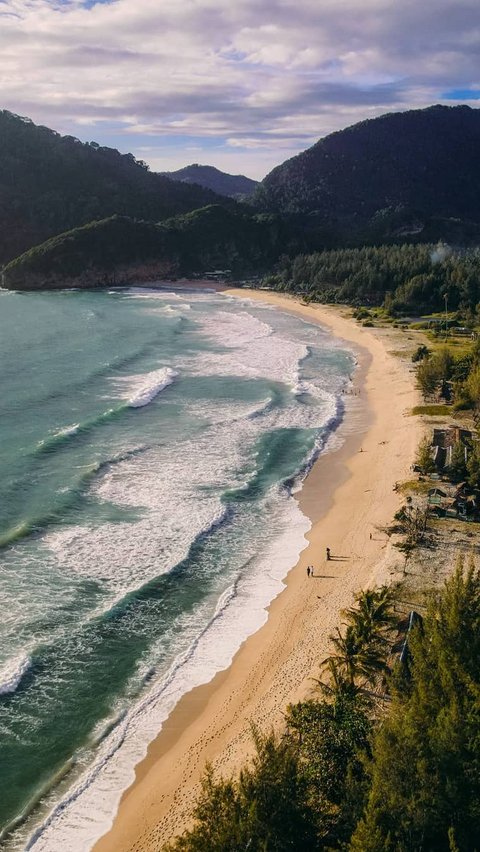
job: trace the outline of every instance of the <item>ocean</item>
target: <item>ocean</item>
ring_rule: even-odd
[[[354,355],[317,326],[257,302],[203,291],[151,291],[134,289],[106,292],[0,293],[0,572],[2,615],[0,622],[0,819],[4,850],[87,850],[110,825],[122,792],[134,778],[134,768],[181,695],[227,666],[243,640],[266,622],[266,606],[283,589],[283,580],[305,546],[310,524],[294,497],[316,456],[331,445],[343,414],[343,395],[354,366]]]

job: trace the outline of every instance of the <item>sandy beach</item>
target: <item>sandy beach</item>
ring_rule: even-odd
[[[205,685],[185,694],[152,744],[145,759],[137,766],[135,783],[125,792],[111,830],[94,846],[95,852],[157,852],[163,843],[187,827],[206,761],[210,761],[219,773],[226,775],[238,768],[252,751],[250,731],[251,720],[264,729],[281,725],[285,706],[310,694],[329,643],[328,636],[339,622],[341,609],[350,604],[355,590],[401,577],[403,558],[380,529],[389,522],[401,502],[394,483],[406,478],[423,425],[409,414],[417,399],[409,361],[391,353],[411,345],[398,330],[362,328],[342,309],[316,305],[304,305],[290,297],[268,292],[229,290],[229,295],[262,300],[325,326],[354,349],[359,364],[354,376],[354,394],[346,396],[346,416],[336,435],[342,438],[341,446],[319,457],[298,496],[302,510],[312,521],[308,545],[286,579],[286,588],[271,604],[267,623],[243,644],[230,667]],[[314,565],[314,578],[307,578],[306,566]],[[326,562],[325,547],[329,547],[334,558]]]

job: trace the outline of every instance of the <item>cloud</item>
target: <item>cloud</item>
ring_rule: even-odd
[[[149,136],[155,151],[164,152],[167,161],[155,166],[168,169],[191,144],[228,162],[236,156],[237,172],[245,165],[255,177],[325,134],[366,117],[443,100],[450,103],[480,89],[480,17],[477,0],[435,0],[422,4],[415,0],[291,0],[181,0],[112,0],[0,0],[1,106],[63,131],[116,144],[123,150],[138,150]]]

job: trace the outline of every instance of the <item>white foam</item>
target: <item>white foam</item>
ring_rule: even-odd
[[[174,366],[195,376],[226,375],[264,379],[287,385],[280,408],[267,399],[251,403],[216,400],[214,404],[202,400],[188,401],[188,414],[203,427],[186,439],[128,458],[103,472],[91,490],[97,497],[124,507],[141,507],[142,515],[133,523],[104,523],[91,529],[66,527],[47,533],[41,540],[52,562],[68,575],[104,581],[103,606],[167,571],[184,558],[193,539],[220,520],[225,510],[219,497],[226,486],[240,489],[254,474],[253,444],[264,434],[280,428],[323,429],[311,457],[320,450],[338,413],[334,388],[321,375],[317,381],[301,379],[302,364],[317,333],[314,329],[294,340],[288,337],[287,317],[283,334],[235,304],[235,314],[216,310],[210,315],[194,313],[203,333],[219,345],[216,353],[202,352],[190,360],[182,355]],[[305,545],[305,535],[310,525],[289,492],[273,489],[258,508],[258,527],[252,536],[254,550],[233,584],[220,597],[214,614],[204,605],[199,606],[178,641],[190,641],[189,649],[179,646],[177,657],[168,672],[148,686],[148,692],[120,721],[111,733],[100,727],[100,745],[95,762],[65,798],[56,807],[29,845],[36,852],[56,852],[59,848],[87,850],[110,825],[123,790],[133,779],[135,766],[181,696],[196,685],[210,681],[217,671],[227,667],[244,639],[259,628],[267,618],[266,607],[283,587],[283,580]],[[170,367],[120,380],[122,395],[146,405],[163,387]],[[163,301],[172,294],[154,292]],[[205,301],[205,296],[191,297],[189,301]],[[144,292],[131,298],[148,298]],[[314,401],[302,399],[308,393]]]
[[[31,666],[32,662],[28,655],[23,655],[7,662],[0,670],[0,695],[4,695],[14,693],[18,687],[22,679]]]
[[[200,533],[214,524],[224,511],[220,498],[227,483],[232,487],[240,487],[244,481],[242,471],[251,443],[259,432],[259,427],[249,424],[246,416],[252,409],[251,404],[218,403],[212,411],[200,403],[190,405],[189,410],[199,423],[209,418],[213,423],[187,440],[178,441],[173,452],[171,445],[157,447],[127,458],[106,469],[91,486],[96,497],[123,507],[142,508],[141,514],[134,524],[127,522],[106,523],[89,527],[69,526],[47,530],[41,541],[66,574],[108,583],[114,600],[155,577],[167,572],[187,555],[189,545]]]
[[[129,400],[129,406],[132,408],[139,408],[147,405],[162,391],[167,387],[172,384],[176,376],[178,376],[178,372],[168,367],[153,371],[139,378],[140,378],[140,383],[134,394]]]
[[[276,495],[283,503],[283,509],[277,519],[275,535],[237,582],[223,593],[213,616],[187,650],[177,658],[165,676],[153,685],[141,702],[128,713],[100,746],[96,761],[83,775],[73,790],[56,807],[32,837],[26,848],[40,852],[56,852],[60,848],[75,848],[76,852],[86,852],[111,825],[123,791],[134,779],[134,766],[145,756],[148,746],[182,695],[196,686],[209,682],[217,672],[227,668],[243,641],[262,626],[267,618],[266,608],[284,587],[283,580],[306,544],[305,535],[311,525],[291,497]]]
[[[266,378],[271,380],[290,384],[293,390],[297,390],[299,364],[309,354],[305,344],[287,339],[275,333],[272,327],[247,312],[235,313],[216,311],[213,315],[202,318],[201,327],[211,340],[221,345],[223,351],[203,354],[197,358],[194,368],[197,373],[205,375],[231,375],[252,378]]]
[[[66,436],[72,435],[77,433],[81,425],[77,423],[60,429],[55,433],[54,432],[55,437]]]

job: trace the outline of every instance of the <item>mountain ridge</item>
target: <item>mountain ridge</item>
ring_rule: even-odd
[[[182,184],[150,171],[147,164],[128,154],[94,143],[84,143],[72,136],[65,136],[6,110],[0,110],[0,232],[3,237],[0,243],[0,263],[5,263],[32,247],[55,235],[110,215],[119,214],[157,221],[211,204],[220,203],[231,206],[236,203],[197,185]]]
[[[306,150],[273,169],[260,184],[253,201],[259,207],[281,215],[304,217],[307,227],[319,226],[329,229],[331,242],[338,245],[347,240],[378,240],[420,234],[432,217],[480,222],[480,165],[477,158],[480,145],[480,110],[465,106],[434,105],[425,109],[391,113],[363,121],[325,137]]]
[[[227,267],[237,273],[266,271],[279,256],[290,238],[278,217],[262,214],[250,216],[227,209],[219,205],[212,205],[157,223],[117,215],[82,226],[54,237],[22,254],[3,268],[2,283],[3,288],[22,290],[112,286],[183,276]],[[291,244],[294,253],[302,249],[301,243]]]
[[[235,198],[250,197],[255,191],[259,182],[240,174],[232,175],[212,166],[194,163],[175,171],[160,173],[172,180],[179,181],[183,183],[196,184],[213,191],[220,195]]]

